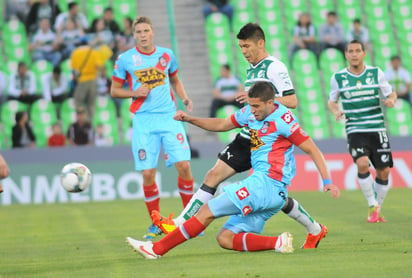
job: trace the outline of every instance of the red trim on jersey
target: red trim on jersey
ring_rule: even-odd
[[[178,68],[175,72],[171,73],[169,73],[169,77],[172,76],[176,75],[178,72]]]
[[[152,54],[156,51],[156,46],[154,46],[154,50],[148,53],[146,52],[144,52],[140,50],[139,49],[136,45],[136,50],[141,54],[149,56]]]
[[[288,138],[289,141],[295,145],[298,146],[305,141],[311,137],[303,130],[303,129],[299,127],[298,129],[291,134]]]
[[[126,79],[128,82],[130,91],[131,90],[133,90],[132,85],[132,77],[127,71],[126,74]]]
[[[125,82],[125,80],[117,77],[116,76],[112,76],[112,80],[120,83],[123,85]]]
[[[230,118],[232,122],[235,126],[239,128],[242,127],[236,120],[235,116],[233,113]]]
[[[171,59],[171,58],[167,53],[163,53],[163,54],[159,59],[158,63],[156,64],[156,68],[161,70],[164,71]],[[147,96],[145,97],[140,97],[134,100],[130,106],[129,108],[130,112],[135,113],[137,112],[147,97]],[[166,62],[165,62],[163,66],[160,62],[162,56]],[[149,92],[150,94],[150,91]]]
[[[269,176],[274,179],[280,181],[282,180],[283,176],[283,169],[285,162],[285,152],[290,148],[292,144],[289,140],[282,136],[279,136],[276,140],[272,145],[272,151],[269,152],[268,157],[268,161],[271,166],[270,165],[269,172]]]

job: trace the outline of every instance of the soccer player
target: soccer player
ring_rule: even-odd
[[[266,81],[271,83],[274,88],[276,100],[289,108],[295,108],[297,104],[294,88],[287,69],[285,65],[275,57],[270,56],[265,46],[265,35],[259,24],[249,23],[242,27],[237,35],[238,43],[243,55],[250,64],[248,69],[245,84],[246,91],[257,81]],[[158,212],[154,211],[152,215],[153,222],[160,227],[166,233],[178,226],[195,214],[202,204],[213,198],[217,188],[220,183],[233,175],[251,169],[250,154],[250,137],[248,128],[244,128],[230,144],[218,155],[218,159],[215,165],[207,174],[203,183],[199,189],[194,195],[189,204],[176,219],[162,217]],[[316,248],[328,231],[326,226],[319,224],[309,215],[298,201],[288,196],[287,201],[282,211],[305,227],[307,233],[307,237],[302,247],[303,249]],[[242,103],[245,100],[246,92],[238,98]]]
[[[178,179],[177,183],[184,207],[193,195],[193,178],[189,162],[191,158],[186,133],[181,123],[173,119],[176,112],[176,107],[171,88],[182,100],[188,111],[192,110],[193,103],[187,96],[183,84],[179,78],[177,62],[172,50],[154,45],[153,39],[154,31],[151,20],[147,17],[141,16],[135,19],[133,23],[133,33],[137,46],[119,55],[115,64],[112,78],[111,95],[117,98],[132,98],[133,100],[129,110],[134,114],[133,121],[132,149],[135,162],[135,169],[142,172],[145,201],[149,214],[154,210],[159,211],[159,190],[155,178],[159,154],[162,146],[165,152],[166,165],[170,167],[175,164],[178,174]],[[162,232],[158,227],[151,225],[143,238],[150,239]],[[122,88],[126,80],[129,85],[128,89]]]
[[[251,251],[272,250],[276,252],[287,253],[293,252],[292,237],[290,233],[286,232],[277,237],[259,236],[267,220],[283,208],[288,198],[288,192],[287,188],[296,172],[293,150],[295,144],[310,156],[316,165],[324,183],[324,191],[331,191],[332,197],[339,197],[340,192],[337,186],[333,185],[323,155],[312,140],[300,127],[293,114],[284,106],[274,100],[274,89],[272,83],[259,81],[252,85],[248,93],[248,105],[226,119],[212,118],[201,118],[191,117],[182,111],[178,111],[174,118],[181,121],[187,122],[210,131],[225,131],[248,125],[251,138],[251,159],[253,174],[241,182],[231,184],[224,188],[224,192],[201,207],[197,214],[189,219],[158,242],[140,241],[128,237],[127,241],[133,249],[147,259],[156,259],[183,242],[198,235],[216,218],[231,215],[217,236],[218,243],[222,248],[239,251]]]
[[[364,60],[366,53],[363,43],[358,40],[352,40],[346,45],[345,56],[349,63],[349,67],[335,73],[331,79],[331,88],[328,106],[337,121],[345,116],[346,120],[346,130],[349,152],[357,166],[359,183],[369,207],[367,221],[372,223],[385,221],[381,213],[381,207],[390,187],[389,175],[390,169],[393,165],[392,156],[388,137],[385,126],[383,113],[380,104],[380,94],[384,95],[382,102],[386,107],[393,107],[397,98],[390,85],[385,79],[383,72],[377,67],[365,65]],[[376,177],[374,181],[369,171],[370,161],[376,169]],[[338,103],[340,98],[343,110],[341,110]]]

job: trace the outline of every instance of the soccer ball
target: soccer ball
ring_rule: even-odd
[[[91,182],[91,173],[89,169],[83,164],[73,162],[75,163],[70,163],[65,165],[62,170],[60,176],[62,185],[65,190],[69,192],[80,192],[86,190],[90,186]]]

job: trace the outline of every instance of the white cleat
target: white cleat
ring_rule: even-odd
[[[279,235],[275,245],[275,252],[284,253],[293,253],[294,251],[293,244],[292,246],[293,237],[289,232],[285,232],[280,235]]]
[[[139,241],[134,239],[130,237],[126,237],[126,241],[130,247],[131,246],[134,250],[136,252],[143,256],[144,258],[149,259],[158,259],[162,256],[155,254],[152,248],[153,248],[153,243],[150,241]]]

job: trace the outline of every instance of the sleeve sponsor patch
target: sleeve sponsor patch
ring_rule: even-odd
[[[290,124],[294,119],[291,112],[289,111],[287,112],[282,116],[280,117],[288,124]]]

